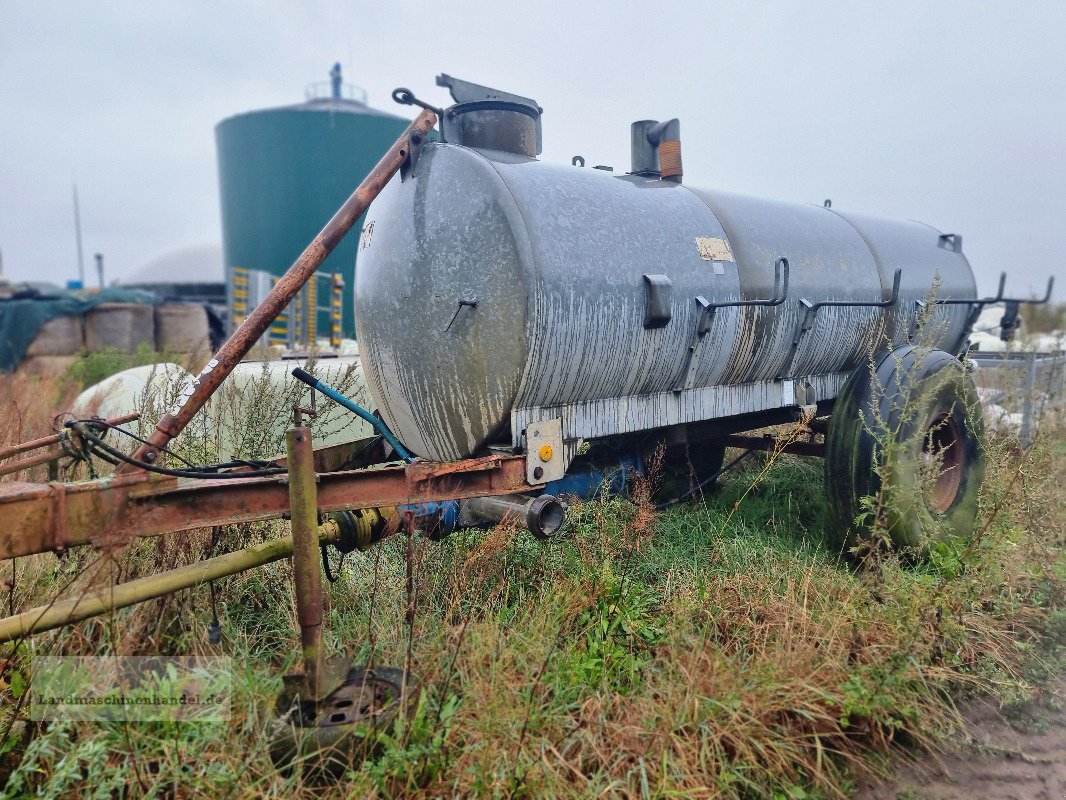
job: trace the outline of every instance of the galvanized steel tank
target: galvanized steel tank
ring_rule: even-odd
[[[834,397],[847,374],[876,349],[907,340],[916,314],[939,275],[938,297],[974,298],[975,279],[956,239],[919,223],[883,221],[819,206],[796,205],[696,189],[653,175],[627,175],[541,162],[532,155],[452,143],[426,142],[411,170],[395,178],[370,208],[361,241],[356,289],[357,330],[371,394],[389,426],[417,455],[437,461],[468,457],[499,441],[521,448],[526,424],[561,417],[565,439],[596,438],[809,403]],[[940,306],[925,327],[934,345],[950,350],[966,335],[967,306]],[[777,306],[718,307],[706,332],[706,304],[770,298],[774,293],[775,262],[788,258],[788,297]],[[889,302],[896,268],[903,269],[898,298],[890,307],[830,306],[816,309],[809,332],[798,332],[809,305],[825,301]],[[648,323],[652,305],[668,317]]]

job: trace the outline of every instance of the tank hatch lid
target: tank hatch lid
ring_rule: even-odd
[[[497,100],[525,105],[535,109],[539,111],[540,107],[535,100],[459,79],[444,73],[436,76],[436,86],[448,88],[453,99],[457,103],[465,103],[492,100]]]
[[[442,73],[436,77],[436,85],[449,89],[455,105],[445,111],[441,124],[446,140],[475,147],[493,149],[533,156],[542,152],[541,106],[533,99],[467,81]]]

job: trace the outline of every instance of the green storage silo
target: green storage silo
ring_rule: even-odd
[[[334,66],[329,83],[309,86],[306,103],[249,112],[226,118],[216,126],[224,255],[231,328],[236,326],[263,297],[277,277],[283,274],[408,125],[407,119],[370,108],[361,89],[340,83],[340,67]],[[321,266],[317,274],[270,332],[271,342],[305,345],[309,332],[320,338],[329,338],[331,318],[331,289],[336,274],[343,278],[341,327],[345,337],[355,336],[352,296],[360,222]]]

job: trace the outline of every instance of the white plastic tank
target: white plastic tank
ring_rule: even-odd
[[[248,361],[239,365],[185,430],[169,447],[194,463],[222,462],[235,458],[265,458],[284,452],[284,432],[292,424],[294,404],[306,407],[311,403],[310,388],[294,379],[290,373],[295,366],[303,367],[363,407],[373,408],[358,355],[310,361],[298,360]],[[70,411],[77,418],[96,416],[106,419],[137,411],[142,417],[127,427],[145,438],[194,376],[176,363],[163,363],[127,369],[83,391],[75,400]],[[305,420],[312,430],[316,447],[352,442],[374,435],[370,424],[319,394],[317,398],[318,418]],[[107,441],[129,451],[129,442],[112,433]]]

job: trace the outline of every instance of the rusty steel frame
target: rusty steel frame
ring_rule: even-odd
[[[741,449],[774,452],[784,452],[802,456],[825,457],[825,445],[816,441],[785,440],[769,436],[755,436],[734,434],[725,438],[725,446]]]
[[[222,525],[280,518],[289,512],[288,476],[276,476],[203,480],[168,478],[138,473],[76,483],[0,483],[0,560],[89,544],[104,548],[122,546],[140,537]],[[412,503],[518,493],[533,490],[525,481],[525,457],[494,455],[465,461],[437,463],[417,462],[407,465],[317,474],[317,506],[323,512],[404,505]]]
[[[412,146],[418,146],[437,122],[436,114],[424,109],[381,159],[263,300],[236,329],[194,380],[188,393],[171,412],[161,418],[146,444],[135,450],[134,459],[153,463],[159,456],[160,450],[181,432],[235,367],[252,349],[274,320],[284,309],[353,226],[389,181],[407,161]],[[123,463],[116,470],[116,474],[126,474],[139,468]]]

